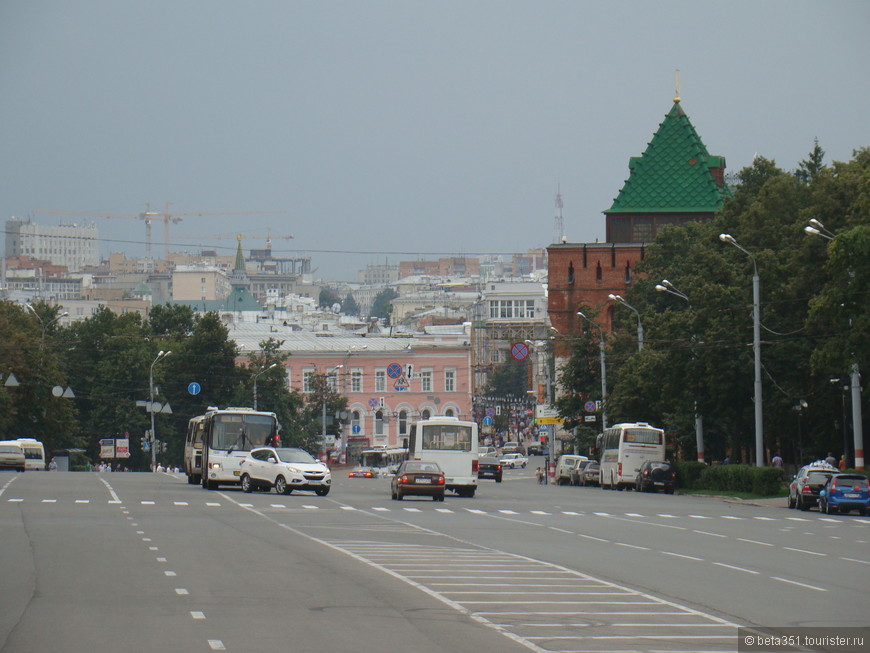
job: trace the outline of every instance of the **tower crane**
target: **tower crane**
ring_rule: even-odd
[[[143,220],[145,224],[145,232],[146,258],[152,258],[152,222],[158,220],[163,222],[164,259],[169,260],[170,223],[179,223],[186,217],[214,216],[219,215],[242,215],[280,213],[287,213],[287,211],[238,211],[216,212],[195,212],[169,213],[170,203],[166,202],[163,212],[151,211],[150,205],[146,205],[146,211],[135,215],[123,214],[92,213],[88,212],[52,210],[33,210],[33,214],[51,214],[97,218],[114,219],[118,218]]]

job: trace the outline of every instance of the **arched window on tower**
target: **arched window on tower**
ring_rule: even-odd
[[[570,284],[574,284],[575,280],[575,273],[574,269],[573,262],[570,262],[569,265],[568,272],[568,276],[567,283]]]
[[[630,266],[630,262],[626,262],[625,269],[625,283],[627,284],[631,284],[632,280],[632,271]]]
[[[602,276],[603,276],[601,263],[599,260],[596,265],[596,281],[601,282],[602,280]]]

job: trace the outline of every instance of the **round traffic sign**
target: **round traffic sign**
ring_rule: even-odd
[[[523,342],[518,342],[513,344],[511,350],[511,357],[518,361],[522,361],[528,358],[529,354],[529,348],[527,344]]]
[[[584,405],[584,410],[587,412],[595,412],[596,410],[596,402],[594,401],[587,401]]]
[[[399,378],[402,374],[402,366],[396,363],[391,363],[387,368],[386,372],[389,377],[394,379]]]
[[[188,386],[188,393],[192,395],[196,395],[200,393],[201,387],[199,383],[195,382],[191,382]]]

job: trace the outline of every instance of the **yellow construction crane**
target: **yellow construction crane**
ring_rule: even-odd
[[[145,224],[145,232],[146,258],[152,258],[152,221],[158,220],[163,222],[164,232],[164,259],[169,260],[169,223],[180,223],[184,217],[226,215],[242,215],[280,213],[287,213],[287,211],[239,211],[217,212],[197,212],[169,213],[170,203],[166,202],[164,212],[150,211],[150,205],[146,205],[146,211],[135,215],[119,214],[94,213],[74,211],[46,210],[33,210],[33,214],[52,214],[113,219],[119,218],[144,220]]]
[[[200,243],[207,241],[234,239],[235,240],[241,240],[244,238],[257,238],[262,237],[262,233],[255,233],[251,231],[239,232],[219,234],[186,234],[179,237],[184,238],[191,238]],[[266,233],[265,238],[267,247],[271,248],[272,239],[279,239],[288,241],[294,238],[292,235],[281,235],[273,236],[270,227],[265,229]]]

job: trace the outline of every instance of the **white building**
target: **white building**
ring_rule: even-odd
[[[63,224],[56,226],[39,225],[27,220],[13,218],[6,221],[5,257],[29,256],[39,260],[46,260],[55,265],[67,267],[70,272],[80,271],[87,266],[96,266],[100,263],[98,230],[95,223],[71,224]]]

